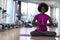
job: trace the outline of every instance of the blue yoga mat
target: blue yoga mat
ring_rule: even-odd
[[[17,36],[32,36],[29,34],[20,34]],[[55,36],[56,38],[60,38],[60,36]],[[52,37],[50,36],[43,36],[46,37]],[[40,37],[41,37],[41,36],[40,35]]]

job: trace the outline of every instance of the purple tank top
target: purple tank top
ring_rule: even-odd
[[[43,23],[46,25],[40,25],[38,24],[37,26],[37,30],[46,31],[47,31],[47,26],[46,28],[47,21],[49,16],[46,14],[42,15],[44,14],[39,14],[35,15],[37,16],[37,23],[40,23],[40,24]]]

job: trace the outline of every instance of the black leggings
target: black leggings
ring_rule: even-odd
[[[31,36],[50,36],[53,37],[51,36],[56,36],[56,32],[44,31],[39,32],[37,31],[33,31],[29,34],[31,34]]]

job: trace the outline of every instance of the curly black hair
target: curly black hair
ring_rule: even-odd
[[[41,8],[43,7],[47,10],[45,12],[49,11],[48,10],[48,5],[45,3],[40,3],[38,7],[38,11],[41,12]]]

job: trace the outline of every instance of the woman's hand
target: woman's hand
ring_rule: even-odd
[[[42,17],[42,22],[38,24],[41,25],[47,25],[44,23],[44,19]]]

